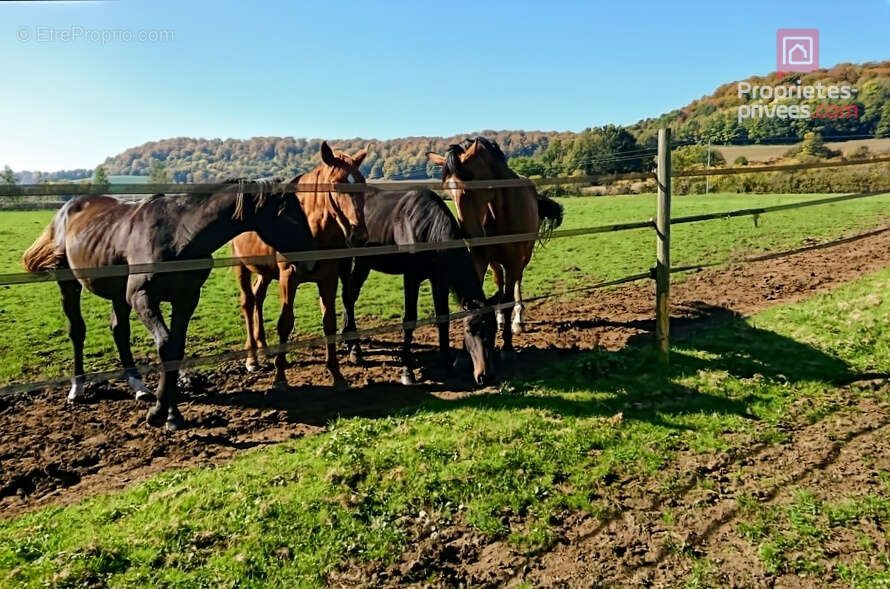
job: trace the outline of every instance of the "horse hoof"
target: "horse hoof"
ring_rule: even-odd
[[[84,399],[85,395],[85,385],[82,379],[79,379],[73,382],[71,387],[67,396],[67,403],[72,404],[76,403]]]
[[[143,391],[137,391],[135,394],[135,400],[138,402],[148,403],[153,402],[156,400],[154,395],[147,390]]]
[[[505,362],[514,362],[518,359],[515,351],[511,350],[502,350],[500,353],[500,359]]]
[[[273,389],[281,391],[286,391],[290,388],[286,379],[276,379],[273,384]]]
[[[348,383],[344,380],[338,380],[334,382],[332,387],[335,393],[343,393],[347,391],[349,387],[348,388]]]
[[[153,427],[160,427],[164,425],[167,420],[162,408],[156,405],[147,411],[146,421],[149,425]]]
[[[180,415],[175,417],[168,417],[166,421],[165,427],[168,432],[175,432],[184,428],[185,424],[184,420]]]
[[[520,323],[513,323],[511,328],[514,335],[519,335],[523,333],[524,329],[524,324]]]
[[[350,362],[356,365],[361,365],[363,362],[363,358],[361,352],[355,351],[357,350],[352,350],[349,354],[348,358]]]
[[[248,373],[252,373],[257,371],[258,369],[257,365],[254,363],[245,363],[245,368]]]
[[[416,384],[416,381],[412,371],[406,371],[408,370],[402,372],[400,379],[401,384],[405,386],[411,386]]]
[[[129,376],[127,379],[128,384],[135,394],[134,395],[135,399],[140,402],[150,402],[155,400],[154,395],[150,392],[141,379],[137,376]]]

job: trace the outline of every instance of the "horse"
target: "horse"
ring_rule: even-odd
[[[255,231],[286,253],[313,248],[308,220],[294,197],[278,192],[271,185],[253,184],[248,191],[243,180],[229,180],[214,194],[154,195],[136,203],[124,202],[112,196],[94,195],[76,197],[62,206],[44,231],[22,257],[27,271],[69,269],[75,278],[58,280],[62,304],[74,353],[74,374],[67,401],[76,402],[84,396],[83,347],[86,331],[79,301],[83,287],[112,303],[111,330],[127,380],[141,402],[152,398],[139,377],[130,347],[130,312],[133,308],[153,337],[163,368],[154,404],[147,412],[147,422],[153,426],[165,425],[174,432],[185,423],[177,407],[179,366],[183,358],[188,325],[199,300],[201,287],[210,274],[213,252],[242,232]],[[116,265],[138,265],[198,259],[207,261],[207,269],[162,272],[152,269],[119,275],[101,269]],[[159,306],[163,300],[172,304],[170,327],[164,320]]]
[[[430,279],[436,316],[440,318],[449,314],[448,293],[450,288],[465,311],[484,309],[487,303],[468,248],[460,247],[440,250],[355,257],[352,271],[343,274],[344,336],[356,330],[354,305],[371,270],[403,276],[404,292],[404,331],[401,382],[406,385],[415,384],[412,349],[413,328],[409,327],[417,318],[417,305],[420,283]],[[421,189],[404,192],[379,192],[366,203],[365,213],[369,236],[368,245],[402,245],[459,240],[463,234],[456,220],[440,197],[431,191]],[[464,318],[464,346],[472,360],[474,381],[480,386],[493,375],[493,355],[495,335],[495,323],[492,311],[472,313]],[[449,321],[438,322],[440,361],[450,368]],[[348,345],[355,360],[360,362],[361,350],[358,340],[351,340]]]
[[[471,237],[492,236],[541,232],[546,236],[563,221],[563,207],[551,199],[538,194],[532,182],[519,176],[508,166],[506,158],[497,143],[481,136],[449,147],[445,154],[427,153],[428,159],[442,168],[443,187],[455,201],[458,219],[463,230]],[[486,266],[490,266],[497,290],[496,299],[501,303],[514,303],[512,325],[508,328],[505,308],[498,314],[498,322],[503,328],[503,351],[508,358],[514,356],[512,335],[522,333],[524,326],[522,294],[521,286],[524,270],[531,259],[536,240],[532,239],[527,241],[476,247],[472,251],[480,279],[484,278]],[[493,180],[497,179],[516,179],[520,185],[496,188],[467,188],[464,182],[472,180]]]
[[[318,289],[324,333],[329,336],[326,348],[326,366],[332,378],[335,390],[344,391],[348,386],[340,371],[334,340],[337,326],[335,303],[338,277],[338,260],[319,261],[313,271],[307,272],[280,258],[278,262],[254,263],[241,262],[235,269],[241,294],[241,309],[246,325],[247,336],[245,347],[247,354],[245,365],[249,372],[257,369],[256,351],[267,347],[263,315],[263,305],[270,282],[277,279],[279,284],[280,313],[277,328],[280,344],[286,343],[294,327],[294,302],[297,286],[304,282],[315,282]],[[333,150],[324,141],[320,148],[322,163],[314,169],[291,180],[297,187],[296,194],[307,216],[315,247],[319,249],[349,247],[363,244],[367,237],[364,212],[365,192],[336,192],[331,185],[339,183],[364,183],[365,179],[358,168],[368,153],[365,148],[352,156]],[[275,260],[276,248],[257,233],[244,233],[233,239],[231,246],[235,257],[267,256],[271,260]],[[286,388],[286,355],[283,349],[275,356],[275,388]],[[251,274],[258,276],[251,285]]]

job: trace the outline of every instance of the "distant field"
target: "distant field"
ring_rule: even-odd
[[[735,254],[793,247],[812,239],[823,240],[873,227],[890,215],[890,195],[774,214],[762,217],[757,228],[749,217],[676,226],[673,231],[673,260],[676,265],[725,260]],[[0,383],[68,374],[71,368],[70,349],[54,283],[0,287],[0,332],[8,335],[0,340]],[[554,240],[537,250],[525,277],[525,297],[646,271],[653,264],[655,245],[651,230],[634,231]],[[238,304],[238,292],[232,270],[215,270],[205,286],[190,332],[189,355],[206,354],[242,347],[243,327]],[[564,229],[649,219],[655,211],[654,195],[564,199],[566,210]],[[52,217],[53,211],[0,212],[0,272],[21,272],[20,255]],[[108,328],[109,304],[85,292],[83,309],[87,325],[86,360],[87,370],[116,369],[116,357]],[[801,201],[823,195],[756,195],[714,194],[677,197],[674,201],[674,215],[712,212]],[[358,315],[385,322],[401,318],[403,310],[401,282],[396,278],[372,273],[359,301]],[[321,332],[315,286],[303,285],[298,293],[296,337]],[[139,357],[155,358],[148,333],[134,317],[134,350]],[[265,315],[271,343],[275,341],[274,327],[279,311],[275,287],[267,299]],[[419,313],[424,317],[431,309],[426,285]],[[231,255],[227,246],[218,255]]]
[[[149,176],[129,175],[113,175],[108,177],[111,184],[147,184],[149,181]]]
[[[795,145],[789,144],[787,145],[750,145],[728,146],[714,146],[715,150],[720,152],[726,160],[728,164],[732,164],[738,157],[743,156],[750,162],[760,162],[780,157]],[[890,151],[890,138],[883,138],[879,139],[864,139],[839,142],[826,142],[827,146],[834,150],[838,150],[846,155],[863,146],[867,147],[872,153],[878,153]]]

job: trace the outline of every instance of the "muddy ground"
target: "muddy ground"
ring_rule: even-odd
[[[398,384],[399,366],[395,358],[398,334],[366,343],[366,365],[359,367],[343,362],[343,372],[354,388],[340,395],[330,391],[321,349],[292,354],[288,391],[272,390],[272,370],[248,374],[237,361],[222,365],[207,376],[193,376],[182,409],[191,427],[171,435],[144,424],[145,407],[132,400],[122,382],[94,386],[95,401],[72,407],[64,405],[65,389],[55,389],[17,397],[0,405],[0,511],[5,518],[48,505],[73,502],[96,492],[119,489],[165,469],[222,462],[243,450],[323,431],[335,416],[380,416],[418,403],[429,396],[452,398],[476,393],[470,381],[442,383],[431,379],[411,388]],[[562,523],[562,541],[550,552],[529,562],[502,544],[486,544],[469,530],[453,530],[454,538],[440,537],[433,547],[421,545],[397,567],[377,572],[380,581],[397,583],[403,568],[436,560],[447,574],[449,559],[435,552],[453,542],[447,553],[460,555],[460,570],[451,571],[453,581],[507,583],[525,579],[537,585],[576,585],[632,579],[657,583],[667,580],[677,557],[648,549],[661,544],[647,540],[669,533],[702,551],[732,540],[721,535],[732,517],[734,489],[720,490],[711,498],[682,495],[676,508],[683,513],[684,501],[709,501],[706,512],[696,511],[692,521],[659,526],[660,505],[648,505],[646,488],[628,497],[627,507],[605,523],[580,516]],[[800,300],[890,265],[890,231],[829,248],[809,251],[782,259],[695,272],[672,287],[672,323],[674,330],[693,330],[738,314],[749,314],[772,305]],[[644,282],[596,292],[583,298],[546,300],[528,307],[526,332],[515,339],[520,359],[514,366],[533,367],[556,357],[595,347],[619,349],[632,339],[652,336],[653,284]],[[861,417],[838,425],[832,432],[802,423],[790,448],[763,448],[744,458],[755,482],[786,463],[791,477],[830,477],[831,469],[812,470],[811,464],[824,464],[855,473],[863,445],[887,428],[887,407],[855,407]],[[753,562],[725,562],[731,582],[758,584]],[[424,365],[435,365],[434,332],[426,327],[416,332]],[[677,465],[684,470],[731,468],[740,457],[727,454],[726,465]],[[873,459],[888,462],[886,452]],[[747,481],[733,481],[740,489]]]

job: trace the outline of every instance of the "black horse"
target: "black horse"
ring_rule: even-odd
[[[352,269],[348,262],[341,265],[345,324],[343,330],[344,335],[356,330],[354,305],[371,270],[404,276],[404,321],[409,324],[417,320],[417,304],[420,285],[424,280],[430,279],[436,316],[441,317],[449,314],[448,291],[453,292],[464,310],[477,310],[486,306],[483,290],[468,249],[459,248],[411,253],[356,257]],[[406,245],[430,242],[441,242],[461,239],[463,234],[456,220],[440,197],[429,190],[413,190],[406,192],[382,192],[367,199],[365,205],[365,220],[369,235],[368,246],[383,245]],[[493,311],[470,314],[464,320],[464,345],[472,360],[474,379],[479,384],[486,382],[493,373],[495,326]],[[405,385],[415,383],[411,350],[413,329],[405,328],[402,351],[403,368],[401,380]],[[441,362],[450,367],[449,322],[438,323]],[[348,345],[355,360],[360,362],[361,352],[358,340],[351,340]]]
[[[68,202],[57,212],[49,226],[23,256],[24,266],[31,272],[59,269],[71,269],[76,279],[59,281],[63,310],[68,320],[74,355],[74,376],[68,398],[73,403],[84,395],[83,347],[86,331],[80,308],[82,287],[112,302],[111,328],[130,387],[135,389],[138,399],[147,401],[151,398],[139,377],[130,347],[130,313],[133,308],[153,337],[164,367],[156,395],[156,403],[148,412],[147,420],[151,425],[160,426],[166,421],[168,429],[175,430],[184,424],[177,406],[179,362],[183,359],[188,325],[198,303],[201,287],[209,276],[210,268],[200,270],[157,272],[150,270],[127,274],[101,273],[102,268],[119,265],[137,265],[200,259],[210,261],[213,252],[242,232],[255,231],[278,251],[287,252],[312,249],[313,243],[306,216],[294,194],[283,191],[272,183],[250,183],[233,179],[216,194],[156,195],[137,203],[129,203],[110,196],[82,196]],[[161,315],[161,301],[171,302],[172,314],[170,327]],[[100,270],[98,276],[89,272],[93,267]]]

